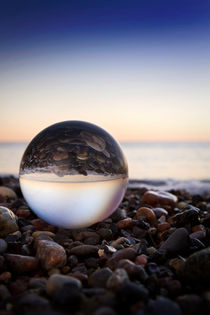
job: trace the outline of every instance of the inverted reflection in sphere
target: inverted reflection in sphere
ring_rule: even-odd
[[[20,167],[20,183],[22,192],[31,209],[41,218],[51,224],[66,228],[74,228],[87,227],[110,216],[119,205],[123,197],[127,187],[128,179],[128,172],[127,163],[119,144],[111,135],[101,128],[90,123],[79,121],[65,121],[50,126],[39,133],[29,144],[23,156]]]

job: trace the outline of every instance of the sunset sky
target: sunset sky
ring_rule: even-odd
[[[178,0],[174,1],[152,0],[99,0],[15,1],[9,0],[0,2],[0,141],[28,141],[42,129],[53,123],[66,120],[84,120],[97,124],[109,132],[120,141],[210,141],[210,1],[198,0]]]

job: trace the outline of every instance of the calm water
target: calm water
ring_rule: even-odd
[[[164,179],[169,178],[181,180],[202,179],[210,179],[210,142],[206,143],[121,143],[123,149],[127,158],[129,166],[129,172],[130,178],[137,179]],[[18,174],[19,166],[22,155],[27,145],[26,143],[0,143],[0,173],[7,173]]]

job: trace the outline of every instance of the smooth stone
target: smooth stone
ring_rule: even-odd
[[[41,263],[42,267],[47,270],[49,270],[55,268],[63,267],[66,263],[67,258],[66,253],[63,247],[55,242],[46,240],[41,240],[38,242],[37,249],[37,254],[36,254]]]
[[[98,250],[98,247],[94,245],[78,245],[80,246],[76,246],[72,248],[70,252],[71,252],[71,254],[78,256],[84,256],[92,254],[97,254]]]
[[[177,301],[177,302],[181,308],[184,314],[190,314],[195,315],[200,313],[203,314],[203,312],[201,312],[202,306],[204,305],[203,300],[199,295],[193,294],[186,294],[184,295],[178,296]]]
[[[188,231],[184,228],[179,228],[174,231],[161,246],[159,250],[164,253],[164,252],[170,255],[180,254],[189,248],[190,242],[189,235]]]
[[[15,254],[5,254],[4,256],[9,266],[14,272],[19,273],[24,273],[32,271],[37,269],[38,267],[38,260],[36,257],[19,255]]]
[[[147,306],[138,313],[138,315],[158,315],[163,314],[178,315],[182,315],[182,312],[178,304],[174,302],[173,301],[163,297],[159,297],[155,300],[150,300]]]
[[[128,282],[129,282],[129,278],[127,272],[123,269],[119,269],[121,268],[117,269],[116,269],[108,279],[106,285],[107,288],[112,290],[116,290],[124,284]]]
[[[39,294],[31,293],[25,293],[24,295],[20,296],[19,300],[18,298],[18,303],[16,303],[14,307],[18,314],[43,314],[48,314],[47,310],[50,305],[49,301],[45,298],[38,295]],[[53,311],[51,314],[54,315]],[[27,313],[26,311],[27,309]]]
[[[157,218],[159,218],[164,215],[165,216],[167,217],[168,215],[168,211],[162,208],[153,208],[153,212],[154,212]]]
[[[151,224],[149,225],[154,225],[156,222],[156,216],[153,210],[147,207],[141,207],[137,210],[136,214],[136,218],[139,219],[137,220],[142,219],[142,220],[147,219],[145,220]]]
[[[1,221],[0,228],[0,237],[5,237],[9,234],[14,232],[18,230],[19,228],[17,224],[16,217],[14,213],[6,207],[0,206],[0,223]]]
[[[56,230],[55,226],[49,224],[43,220],[41,219],[33,219],[32,221],[31,219],[31,223],[35,228],[36,230],[41,231],[47,231],[54,232]]]
[[[56,235],[52,232],[48,231],[35,231],[37,232],[33,232],[32,237],[35,238],[41,235],[41,234],[45,234],[52,238],[56,237],[54,236]]]
[[[133,224],[133,219],[128,217],[128,218],[121,220],[117,222],[117,228],[121,230],[122,229],[128,229],[132,228]]]
[[[17,199],[17,196],[15,192],[10,188],[4,186],[0,186],[0,194],[3,198],[4,197],[11,199]]]
[[[146,288],[141,284],[137,284],[132,282],[128,282],[120,287],[119,288],[116,293],[116,296],[122,311],[123,311],[123,314],[130,314],[129,310],[129,306],[140,302],[142,303],[146,303],[148,299],[148,292]]]
[[[169,211],[173,210],[178,200],[178,198],[174,195],[170,193],[162,191],[146,191],[142,197],[141,202],[152,206],[155,207],[161,207]]]
[[[100,228],[97,232],[100,236],[102,239],[109,240],[112,238],[112,234],[113,234],[111,229],[105,228]]]
[[[192,239],[195,238],[193,239],[203,240],[206,236],[206,232],[204,231],[197,231],[192,233],[188,236]]]
[[[143,266],[138,265],[131,261],[127,259],[123,259],[119,261],[117,265],[117,268],[121,268],[125,269],[127,273],[131,279],[135,279],[139,280],[143,282],[148,278],[148,276]]]
[[[129,239],[125,237],[119,237],[119,238],[113,241],[112,241],[110,245],[115,248],[118,248],[118,246],[126,246],[131,245],[131,243]]]
[[[110,217],[113,221],[114,222],[115,222],[125,219],[127,217],[126,213],[127,212],[123,209],[118,208]]]
[[[113,254],[111,258],[109,258],[107,262],[107,266],[111,268],[111,269],[115,269],[117,265],[119,260],[124,259],[128,259],[132,261],[136,259],[137,254],[136,250],[135,250],[132,248],[126,248],[119,250]]]
[[[0,239],[0,254],[4,253],[6,251],[8,246],[6,241],[4,239]]]
[[[56,290],[63,287],[66,283],[73,287],[74,288],[79,289],[82,287],[81,281],[75,278],[70,276],[57,274],[52,274],[47,281],[46,286],[46,291],[47,295],[52,296]]]
[[[207,247],[209,248],[203,249],[194,253],[188,257],[183,267],[182,274],[183,277],[188,281],[198,283],[198,282],[209,283],[210,273],[210,247]]]
[[[97,270],[90,275],[88,279],[88,283],[90,287],[93,287],[106,288],[106,285],[107,281],[112,274],[112,272],[110,268],[106,267],[107,268],[104,268]]]
[[[199,209],[191,206],[191,208],[183,211],[183,212],[177,214],[172,217],[171,217],[169,221],[175,226],[177,227],[181,227],[187,225],[187,224],[194,225],[198,225],[199,223]]]

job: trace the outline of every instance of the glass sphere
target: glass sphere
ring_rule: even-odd
[[[111,135],[101,128],[91,123],[80,121],[64,121],[50,126],[39,133],[30,143],[26,149],[21,162],[19,176],[21,189],[24,197],[33,211],[44,220],[51,224],[66,228],[79,228],[89,226],[110,216],[120,204],[126,190],[128,181],[128,169],[125,157],[118,143]]]

